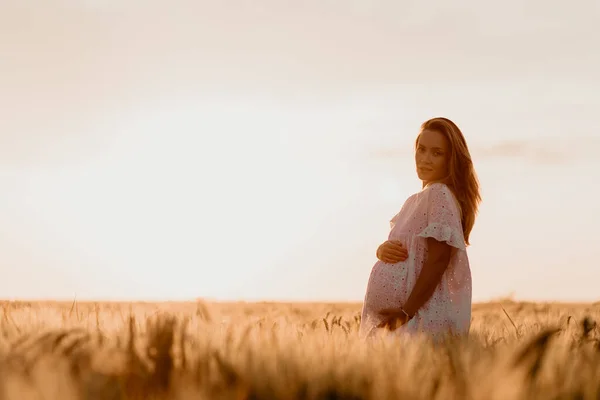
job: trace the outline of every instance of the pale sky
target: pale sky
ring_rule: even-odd
[[[388,237],[389,221],[407,197],[421,188],[413,167],[412,148],[420,123],[433,116],[448,116],[461,127],[469,144],[482,187],[483,201],[468,250],[472,269],[474,302],[507,295],[534,300],[598,300],[600,196],[600,123],[600,4],[597,0],[565,1],[520,1],[265,0],[179,1],[103,0],[0,0],[0,231],[0,298],[123,299],[334,300],[361,301],[378,245]]]

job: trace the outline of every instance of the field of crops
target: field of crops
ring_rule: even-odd
[[[522,303],[507,301],[474,305],[470,338],[435,346],[420,338],[404,341],[385,338],[367,344],[357,337],[361,304],[253,303],[98,303],[2,302],[0,349],[0,400],[59,399],[337,399],[598,399],[600,395],[600,332],[595,322],[600,316],[600,304],[554,304]]]

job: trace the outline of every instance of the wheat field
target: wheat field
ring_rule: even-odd
[[[554,304],[524,303],[504,301],[474,305],[471,332],[468,338],[435,345],[422,338],[407,340],[383,338],[367,343],[357,337],[360,320],[360,304],[258,303],[111,303],[3,302],[0,348],[0,400],[59,399],[324,399],[600,399],[600,333],[595,321],[600,317],[600,304]]]

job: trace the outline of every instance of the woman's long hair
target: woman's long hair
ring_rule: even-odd
[[[444,181],[450,188],[453,192],[458,202],[461,209],[461,221],[466,245],[469,245],[469,237],[475,221],[481,199],[478,179],[476,174],[466,141],[460,129],[451,120],[441,117],[437,117],[424,122],[421,126],[421,132],[427,130],[439,132],[445,136],[450,146],[450,156],[448,160],[448,165],[449,175]],[[416,148],[418,145],[420,134],[416,138]]]

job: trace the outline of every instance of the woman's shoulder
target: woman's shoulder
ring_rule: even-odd
[[[426,206],[431,201],[437,202],[450,200],[458,204],[457,199],[453,192],[447,184],[440,182],[434,182],[426,186],[419,191],[410,195],[404,203],[404,206],[413,204]]]
[[[427,197],[453,199],[456,201],[456,197],[452,189],[446,184],[442,182],[435,182],[430,184],[429,184],[423,189],[421,193]]]
[[[424,198],[425,196],[427,202],[431,202],[445,204],[452,203],[456,207],[460,215],[460,206],[457,198],[453,190],[446,184],[442,182],[435,182],[426,186],[423,190]]]
[[[451,189],[450,188],[446,183],[440,182],[434,182],[429,184],[421,191],[426,192],[447,192],[452,193]]]

